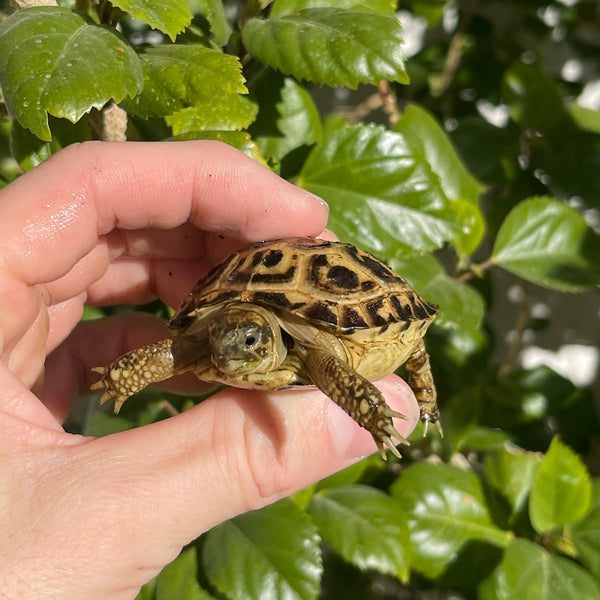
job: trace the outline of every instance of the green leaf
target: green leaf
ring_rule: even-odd
[[[169,0],[169,2],[165,2],[157,0],[111,0],[111,3],[133,17],[166,34],[174,41],[178,33],[182,32],[190,23],[192,19],[192,13],[186,0]]]
[[[589,509],[592,491],[590,477],[583,463],[577,454],[555,436],[546,455],[539,466],[532,486],[529,504],[529,512],[532,525],[537,532],[542,534],[580,519]]]
[[[325,130],[322,141],[313,149],[304,164],[298,180],[298,184],[324,198],[330,205],[330,226],[340,237],[386,258],[399,254],[409,254],[415,251],[425,252],[440,248],[445,242],[459,240],[464,236],[463,228],[468,228],[477,209],[471,201],[447,196],[439,174],[435,172],[420,149],[413,133],[406,134],[387,130],[378,126],[360,124],[352,126],[332,123]]]
[[[509,502],[513,516],[522,510],[528,499],[535,473],[542,459],[539,454],[525,451],[513,445],[506,444],[494,452],[485,455],[485,473],[491,486]]]
[[[397,4],[396,0],[275,0],[270,13],[270,17],[279,17],[293,13],[304,9],[324,7],[334,7],[340,9],[352,10],[362,12],[371,12],[383,15],[394,16]]]
[[[430,578],[437,578],[457,558],[460,551],[468,542],[480,540],[493,545],[504,547],[509,543],[513,533],[498,529],[492,522],[480,481],[474,473],[443,464],[419,463],[408,468],[391,486],[391,492],[407,514],[413,548],[413,567]]]
[[[331,85],[343,85],[354,88],[360,83],[378,84],[382,79],[407,83],[408,77],[404,69],[404,55],[402,49],[401,26],[396,18],[373,13],[352,11],[334,8],[313,8],[299,11],[291,15],[263,20],[254,19],[249,21],[242,31],[242,40],[249,53],[264,64],[300,79]]]
[[[419,156],[431,171],[429,178],[437,177],[442,192],[447,199],[463,204],[460,208],[455,206],[455,211],[461,215],[461,232],[452,242],[460,255],[468,254],[474,251],[481,241],[484,231],[483,217],[478,207],[478,197],[483,188],[479,182],[468,172],[447,135],[433,117],[419,106],[412,104],[407,109],[395,128],[395,130],[405,135],[410,144],[415,156]]]
[[[485,313],[485,305],[484,300],[480,293],[469,285],[449,276],[439,261],[433,255],[412,255],[408,257],[397,257],[389,261],[389,266],[405,277],[416,291],[429,301],[439,306],[439,312],[435,322],[442,327],[464,330],[479,330]]]
[[[207,533],[202,554],[202,561],[206,574],[212,585],[232,600],[247,600],[248,598],[302,600],[316,599],[319,593],[322,568],[318,533],[308,516],[299,510],[291,500],[285,499],[260,510],[241,515],[214,528]]]
[[[205,17],[210,24],[210,28],[214,35],[216,43],[220,46],[224,46],[228,41],[231,35],[232,30],[226,18],[222,0],[187,0],[194,14],[199,14]]]
[[[552,555],[532,542],[522,539],[516,539],[509,546],[502,561],[492,574],[480,587],[478,598],[482,600],[571,600],[600,600],[600,592],[597,583],[590,574],[571,561],[562,557]]]
[[[210,130],[233,130],[246,128],[255,119],[258,109],[257,105],[249,98],[235,94],[226,94],[220,97],[209,99],[189,108],[185,108],[166,117],[167,124],[172,127],[173,133],[177,135],[191,131]]]
[[[585,566],[594,574],[597,579],[600,579],[600,479],[594,479],[592,487],[592,503],[590,508],[583,518],[567,526],[565,533],[576,549],[578,553],[578,557]]]
[[[162,45],[144,49],[139,56],[144,72],[144,89],[134,100],[127,102],[127,109],[144,118],[171,115],[185,108],[200,105],[207,105],[224,96],[232,97],[237,93],[247,93],[241,71],[241,64],[237,58],[199,45]]]
[[[281,100],[275,105],[279,117],[276,122],[280,135],[263,136],[259,135],[254,138],[265,156],[275,157],[279,162],[291,151],[304,145],[312,145],[322,137],[322,129],[318,111],[308,91],[300,84],[291,78],[286,77],[281,88]],[[265,110],[264,104],[261,103],[261,110]],[[269,120],[272,120],[272,115],[269,115]]]
[[[240,150],[252,158],[266,165],[266,162],[261,155],[258,147],[247,132],[229,131],[192,131],[170,138],[174,141],[197,140],[209,140],[220,141]]]
[[[517,275],[542,286],[563,291],[579,291],[600,282],[600,270],[597,258],[600,254],[600,239],[586,223],[584,219],[576,210],[550,197],[534,197],[521,202],[508,214],[499,231],[495,242],[492,258],[493,262]]]
[[[584,107],[572,101],[567,108],[570,115],[573,119],[576,125],[581,129],[585,131],[597,134],[600,134],[600,111]]]
[[[183,552],[173,561],[162,569],[156,580],[156,600],[214,600],[213,596],[201,588],[197,581],[197,564],[196,547],[191,547]]]
[[[6,105],[10,115],[44,141],[51,141],[51,133],[48,124],[48,114],[67,119],[74,123],[93,108],[101,109],[111,98],[117,102],[137,94],[143,84],[142,68],[134,51],[120,36],[107,28],[95,25],[77,13],[57,7],[37,7],[17,11],[0,24],[0,84],[4,90]]]
[[[542,72],[538,66],[525,64],[518,62],[510,67],[505,74],[502,84],[502,89],[504,100],[509,107],[512,118],[523,127],[543,132],[549,132],[563,122],[567,117],[562,98],[554,81]]]
[[[342,557],[362,570],[372,569],[382,573],[394,575],[406,584],[410,571],[411,547],[405,515],[398,508],[397,503],[381,491],[362,485],[349,485],[336,488],[328,488],[313,495],[308,506],[308,511],[313,518],[324,540]]]

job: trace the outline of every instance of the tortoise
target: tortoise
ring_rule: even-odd
[[[277,389],[300,385],[315,385],[372,435],[382,456],[386,460],[386,448],[400,458],[396,443],[409,443],[394,427],[392,417],[404,417],[389,407],[380,391],[371,381],[383,378],[405,363],[409,376],[408,381],[419,403],[426,433],[428,423],[435,423],[440,430],[435,388],[423,336],[437,313],[437,307],[425,301],[411,289],[406,280],[370,254],[347,243],[300,237],[255,243],[246,249],[233,253],[198,282],[168,323],[174,337],[127,352],[107,367],[94,368],[103,376],[91,389],[105,389],[100,403],[115,397],[115,412],[119,411],[126,399],[150,384],[191,369],[200,380],[253,389]]]

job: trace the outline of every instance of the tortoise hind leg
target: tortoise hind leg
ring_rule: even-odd
[[[405,364],[409,375],[408,382],[415,395],[421,410],[421,420],[424,424],[424,435],[426,435],[429,423],[435,424],[440,434],[443,435],[442,427],[439,420],[440,416],[437,401],[437,394],[431,371],[429,356],[426,350],[423,340],[420,340],[417,346]]]
[[[378,388],[333,354],[312,347],[308,352],[305,361],[308,371],[313,382],[319,389],[336,403],[360,425],[370,432],[384,460],[386,460],[386,448],[400,458],[400,453],[396,447],[396,443],[410,444],[395,428],[392,421],[392,417],[405,418],[405,416],[390,408]]]

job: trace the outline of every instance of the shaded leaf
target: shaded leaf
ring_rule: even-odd
[[[281,100],[275,105],[279,117],[276,122],[278,130],[281,135],[261,136],[256,136],[256,142],[261,148],[264,155],[274,157],[279,161],[291,151],[303,145],[312,145],[321,138],[322,130],[318,111],[308,91],[292,78],[286,77],[281,88]],[[265,108],[261,102],[261,111]],[[271,114],[269,120],[273,120]]]
[[[439,306],[439,311],[435,323],[444,327],[465,330],[478,330],[481,325],[485,310],[484,300],[480,293],[469,285],[449,276],[443,267],[433,255],[412,255],[408,257],[398,257],[388,261],[391,267],[406,278],[413,288],[429,301]]]
[[[535,473],[542,459],[541,454],[527,452],[515,446],[506,444],[485,456],[485,474],[490,485],[508,501],[513,515],[522,510],[529,496]]]
[[[415,569],[431,578],[439,576],[456,559],[461,548],[471,541],[481,541],[501,547],[508,545],[513,534],[499,529],[492,523],[480,481],[474,473],[443,464],[419,463],[408,468],[391,486],[391,492],[407,514],[414,554],[413,564]]]
[[[214,35],[216,43],[220,46],[224,46],[231,36],[232,30],[226,18],[222,0],[187,0],[194,14],[199,14],[205,17],[210,24],[210,28]]]
[[[212,585],[232,600],[247,600],[248,598],[302,600],[316,599],[319,593],[322,568],[317,530],[307,515],[300,511],[291,500],[285,499],[260,510],[241,515],[214,528],[207,533],[202,554],[202,561],[206,574]]]
[[[537,470],[531,491],[529,506],[529,511],[531,522],[535,530],[541,534],[575,521],[583,517],[589,508],[591,501],[591,482],[585,466],[577,454],[555,437]]]
[[[583,518],[571,524],[566,527],[566,534],[578,552],[578,557],[585,566],[594,574],[597,579],[600,579],[600,479],[594,479],[592,487],[592,502],[590,508]]]
[[[270,17],[280,17],[291,13],[310,8],[327,7],[332,7],[363,12],[371,12],[394,17],[397,3],[395,0],[275,0],[270,13]]]
[[[143,85],[143,73],[137,56],[131,47],[117,34],[110,29],[93,24],[77,13],[59,7],[37,7],[17,11],[0,24],[0,80],[9,114],[42,140],[50,141],[51,133],[48,124],[48,114],[75,122],[93,108],[101,109],[111,98],[120,103],[125,97],[136,95]]]
[[[565,204],[550,197],[535,197],[522,201],[511,211],[502,224],[495,241],[492,259],[494,263],[530,281],[549,288],[565,291],[578,291],[600,282],[600,271],[597,258],[600,254],[600,239],[586,223],[583,217],[575,210]]]
[[[241,72],[241,65],[237,58],[199,45],[162,45],[143,49],[139,56],[144,72],[144,89],[136,98],[126,104],[128,110],[145,118],[152,117],[162,117],[199,104],[207,105],[219,98],[247,92]]]
[[[184,30],[191,22],[192,16],[189,6],[186,0],[169,0],[169,2],[165,2],[158,0],[111,0],[111,3],[133,17],[166,34],[174,41],[177,34]]]
[[[415,251],[427,252],[440,247],[447,241],[454,241],[463,236],[462,227],[468,227],[474,213],[479,211],[471,201],[447,197],[440,177],[432,168],[412,135],[386,130],[381,127],[361,124],[352,126],[332,123],[325,130],[322,141],[315,146],[304,164],[298,180],[299,185],[323,197],[330,205],[330,226],[340,237],[386,258],[399,254],[409,254]]]
[[[192,547],[182,552],[174,561],[165,566],[156,578],[156,600],[214,600],[213,596],[201,588],[197,580],[197,572],[198,568],[197,563],[196,548]]]
[[[220,97],[205,100],[192,107],[185,108],[166,117],[167,124],[172,127],[173,133],[177,135],[191,131],[210,130],[236,130],[245,128],[255,119],[258,109],[257,105],[249,98],[235,94],[226,94]]]
[[[372,13],[352,11],[334,8],[316,8],[303,10],[282,17],[263,20],[254,19],[249,21],[242,31],[242,40],[249,53],[264,64],[300,79],[331,85],[344,85],[354,88],[360,83],[378,84],[382,79],[407,83],[409,79],[404,69],[404,55],[402,49],[401,26],[396,18]]]
[[[568,559],[552,555],[536,544],[524,539],[515,539],[507,549],[503,560],[490,577],[482,584],[478,598],[482,600],[513,600],[517,599],[554,600],[598,600],[600,596],[598,585],[591,575]]]
[[[381,491],[362,485],[348,485],[340,487],[324,489],[313,495],[308,506],[308,511],[312,516],[324,540],[342,557],[362,570],[371,569],[394,575],[404,582],[408,580],[410,568],[411,547],[405,515],[398,508],[397,503]]]

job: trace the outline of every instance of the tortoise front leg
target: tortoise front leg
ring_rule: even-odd
[[[419,343],[405,364],[409,375],[408,382],[415,395],[421,410],[421,420],[424,424],[424,435],[426,435],[429,423],[435,424],[440,434],[443,435],[441,424],[439,420],[440,416],[437,404],[437,394],[431,371],[429,357],[422,339]]]
[[[410,444],[395,428],[391,417],[406,418],[405,416],[391,409],[387,404],[383,396],[377,387],[336,356],[330,353],[319,349],[311,348],[304,359],[313,383],[325,394],[337,404],[359,424],[370,432],[384,460],[386,460],[386,447],[400,459],[401,456],[392,438],[403,444]]]
[[[91,389],[105,389],[104,393],[100,399],[101,405],[114,396],[115,400],[114,412],[118,413],[122,405],[130,396],[151,384],[167,379],[175,373],[172,349],[173,340],[167,339],[128,352],[106,367],[94,367],[92,370],[101,374],[102,378],[91,386]]]

